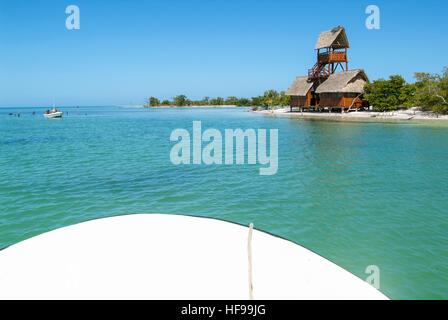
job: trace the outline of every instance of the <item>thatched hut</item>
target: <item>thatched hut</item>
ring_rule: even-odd
[[[316,93],[320,95],[319,107],[325,107],[346,109],[351,108],[359,108],[363,106],[362,96],[364,92],[364,88],[369,79],[363,70],[351,70],[349,71],[339,72],[333,74],[316,89]]]
[[[291,97],[290,108],[297,107],[299,108],[308,107],[315,105],[315,101],[312,100],[315,96],[314,91],[313,85],[314,87],[314,82],[309,80],[309,78],[305,76],[300,76],[302,77],[297,77],[289,89],[287,90],[286,95]]]

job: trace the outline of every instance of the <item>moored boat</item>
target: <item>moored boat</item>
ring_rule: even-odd
[[[46,118],[62,118],[63,113],[64,112],[59,111],[55,112],[45,113],[44,116]]]

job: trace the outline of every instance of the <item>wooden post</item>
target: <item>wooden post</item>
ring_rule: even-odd
[[[347,48],[345,48],[345,52],[346,64],[346,70],[344,71],[348,71],[348,61],[347,52]]]
[[[320,49],[318,49],[317,52],[317,63],[316,67],[317,65],[317,69],[316,72],[318,76],[320,73],[319,58],[320,53]]]

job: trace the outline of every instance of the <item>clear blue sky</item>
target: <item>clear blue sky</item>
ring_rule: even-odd
[[[351,68],[364,68],[371,80],[400,73],[409,81],[413,81],[414,71],[439,72],[448,64],[448,27],[446,15],[448,4],[447,0],[407,1],[360,0],[342,1],[329,1],[255,0],[197,1],[89,0],[0,0],[0,106],[51,105],[54,96],[58,105],[94,105],[141,104],[147,96],[170,98],[178,94],[186,94],[189,98],[198,99],[207,96],[256,96],[268,89],[286,90],[297,75],[304,75],[315,62],[314,46],[320,32],[341,25],[346,27],[351,46],[349,54]],[[365,26],[365,7],[375,3],[381,10],[381,30],[368,30]],[[81,29],[69,31],[65,26],[65,8],[72,4],[79,6],[81,14]]]

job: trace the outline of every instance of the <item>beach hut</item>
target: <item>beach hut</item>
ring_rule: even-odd
[[[294,107],[299,108],[303,111],[303,108],[308,108],[316,104],[315,100],[314,85],[315,83],[311,80],[310,80],[305,76],[298,76],[295,80],[289,89],[287,90],[286,95],[290,97],[291,100],[290,105],[291,112]]]
[[[368,106],[368,103],[362,99],[365,86],[369,79],[363,70],[351,70],[335,73],[333,74],[318,87],[315,92],[320,96],[319,107],[323,108],[326,107],[331,108],[340,108],[342,111],[346,109],[357,109],[363,107]]]

